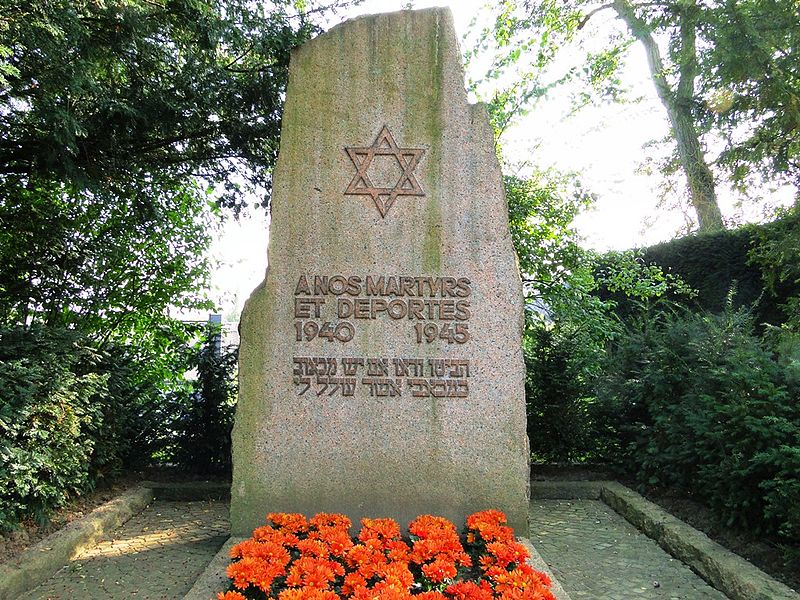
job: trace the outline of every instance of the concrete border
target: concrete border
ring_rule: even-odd
[[[45,538],[18,556],[0,565],[0,600],[16,600],[19,596],[44,582],[82,551],[95,545],[103,538],[145,508],[155,499],[173,501],[227,500],[231,490],[228,483],[200,481],[196,482],[165,483],[144,481],[86,515]]]
[[[164,483],[149,481],[144,481],[139,485],[152,489],[155,497],[159,500],[170,501],[200,501],[207,500],[226,501],[230,500],[230,483],[224,482],[205,481],[187,482]]]
[[[47,580],[81,551],[96,544],[110,532],[144,509],[154,498],[153,489],[143,486],[139,486],[97,508],[84,517],[71,523],[42,540],[18,556],[0,566],[0,600],[15,600],[21,595]]]
[[[579,499],[600,500],[601,490],[606,481],[570,481],[532,481],[530,495],[531,499]]]
[[[543,572],[549,576],[551,580],[551,585],[550,589],[557,600],[572,600],[556,577],[548,564],[547,564],[528,538],[517,538],[528,550],[531,556],[528,563],[537,570]]]
[[[555,481],[539,482],[533,481],[531,488],[531,498],[564,499],[600,499],[676,558],[686,564],[709,584],[725,594],[732,600],[800,600],[800,594],[768,575],[746,560],[713,541],[709,537],[670,514],[632,490],[615,481]]]
[[[659,543],[666,551],[689,566],[711,585],[724,593],[733,600],[800,600],[799,594],[759,569],[751,563],[713,541],[706,535],[673,516],[627,487],[616,482],[605,482],[601,491],[601,499],[639,529]]]
[[[243,541],[248,538],[234,537],[230,537],[223,545],[198,578],[192,588],[186,594],[182,600],[207,600],[216,599],[217,593],[226,591],[230,582],[226,574],[226,568],[230,561],[230,550],[234,545]]]

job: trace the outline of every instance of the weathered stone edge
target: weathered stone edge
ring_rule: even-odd
[[[226,501],[230,499],[230,483],[226,482],[207,481],[185,482],[165,483],[145,481],[139,485],[152,489],[155,497],[160,500],[169,501],[198,501],[211,500]]]
[[[185,600],[209,600],[216,599],[217,593],[227,590],[229,581],[225,573],[227,565],[230,561],[230,557],[229,552],[232,546],[245,540],[247,538],[237,537],[231,537],[225,542],[200,575],[193,586],[182,599]]]
[[[601,481],[531,481],[531,500],[538,499],[579,499],[600,500],[601,490],[605,482]]]
[[[139,486],[110,501],[94,510],[89,514],[47,537],[12,560],[0,566],[0,600],[15,600],[23,593],[32,589],[49,578],[82,550],[95,544],[110,531],[118,527],[143,509],[153,500],[154,493],[152,488]]]
[[[528,538],[517,538],[528,550],[531,556],[528,563],[536,569],[545,573],[551,578],[551,585],[550,589],[557,600],[572,600],[555,576],[552,570],[539,553]]]
[[[800,600],[800,595],[742,558],[713,541],[703,533],[686,524],[632,490],[616,482],[602,482],[601,499],[635,526],[657,542],[673,556],[689,566],[710,584],[734,600]]]
[[[532,499],[600,499],[676,558],[686,564],[711,585],[725,594],[732,600],[800,600],[800,595],[742,558],[713,541],[704,534],[675,517],[620,483],[612,481],[548,481],[532,483],[531,493]]]

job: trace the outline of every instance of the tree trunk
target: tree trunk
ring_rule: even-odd
[[[691,203],[696,212],[700,230],[705,231],[723,229],[724,225],[716,197],[714,177],[705,159],[691,113],[694,91],[694,79],[697,71],[694,24],[690,11],[697,6],[692,2],[683,2],[687,12],[681,14],[680,34],[681,38],[680,77],[676,90],[672,90],[666,79],[660,51],[647,24],[636,15],[628,0],[613,0],[613,7],[621,19],[625,22],[635,38],[642,43],[646,51],[650,73],[658,95],[667,112],[677,146],[679,159],[687,180]]]

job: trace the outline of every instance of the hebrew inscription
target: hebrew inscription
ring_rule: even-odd
[[[359,385],[367,388],[371,397],[390,397],[408,395],[415,397],[443,397],[464,398],[468,396],[470,371],[469,360],[367,357],[347,358],[320,357],[293,357],[294,384],[300,396],[310,392],[318,396],[332,396],[338,394],[345,396],[354,396]]]
[[[398,196],[424,196],[425,194],[413,173],[425,151],[417,148],[400,148],[388,128],[385,124],[370,147],[345,147],[344,149],[356,168],[356,173],[345,191],[345,195],[369,195],[372,199],[382,218],[385,218],[389,210],[395,202]],[[374,185],[370,177],[370,169],[375,158],[384,156],[394,158],[402,171],[396,183],[390,187],[382,187]]]

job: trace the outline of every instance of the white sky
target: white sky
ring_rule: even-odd
[[[598,196],[594,208],[577,219],[576,224],[585,241],[585,246],[599,250],[622,249],[651,244],[670,239],[685,225],[686,220],[680,209],[657,209],[659,176],[641,171],[645,156],[653,154],[642,147],[648,142],[665,137],[669,131],[668,124],[649,77],[643,50],[635,45],[626,64],[623,80],[641,98],[640,102],[586,109],[566,119],[571,103],[565,92],[559,92],[547,98],[505,134],[503,144],[506,155],[513,162],[529,161],[543,167],[552,165],[560,170],[580,173],[586,187]],[[252,211],[250,217],[237,223],[231,220],[213,246],[212,255],[220,264],[214,273],[212,294],[220,304],[225,320],[236,321],[246,298],[265,276],[268,222],[262,211]],[[487,0],[418,0],[411,3],[414,8],[448,5],[453,13],[456,30],[462,42],[471,22]],[[397,10],[408,6],[408,0],[366,0],[363,4],[350,11],[349,16]],[[759,206],[745,210],[735,207],[730,195],[720,189],[720,205],[724,216],[757,221]],[[783,194],[781,203],[789,202],[790,194]]]

